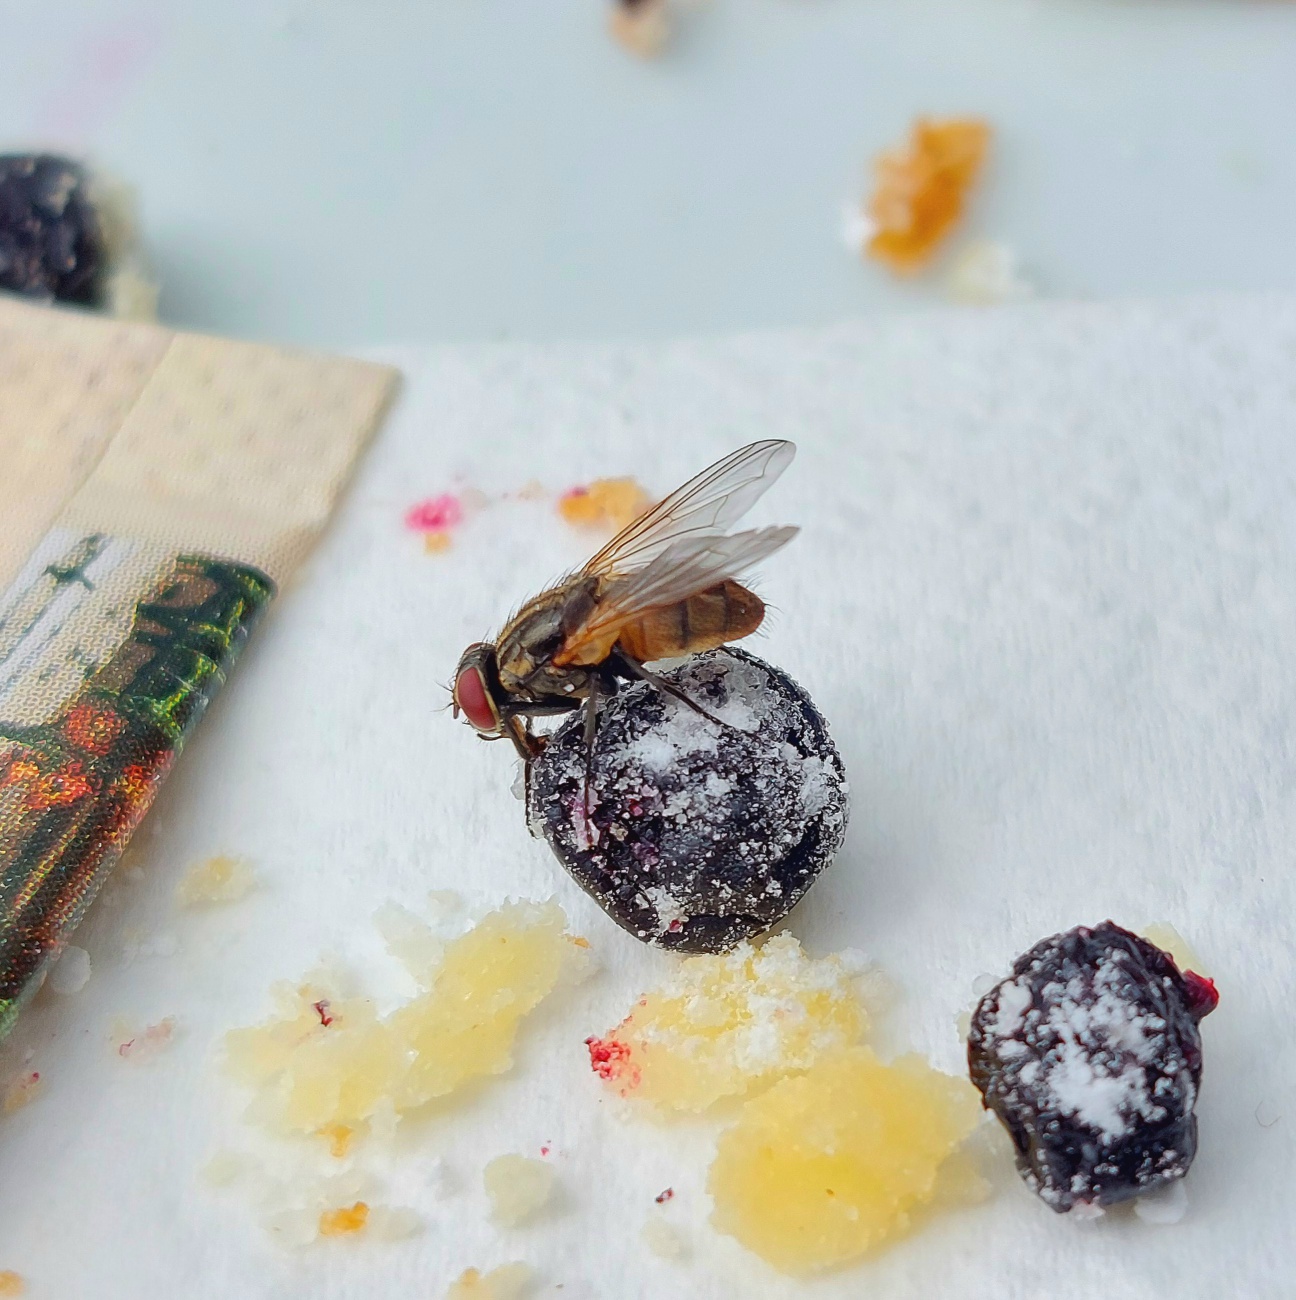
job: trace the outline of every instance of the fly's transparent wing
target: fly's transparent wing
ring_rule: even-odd
[[[610,633],[655,608],[673,605],[744,572],[786,544],[798,533],[797,527],[785,526],[751,530],[731,535],[687,537],[675,541],[645,568],[609,579],[590,618],[568,636],[555,663],[584,663],[583,652],[588,645],[608,643]]]
[[[583,573],[602,576],[627,573],[647,567],[680,540],[716,537],[724,534],[780,476],[795,456],[795,443],[783,440],[763,440],[737,450],[693,478],[619,533],[585,565]]]

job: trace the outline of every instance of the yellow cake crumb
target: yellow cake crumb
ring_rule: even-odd
[[[425,553],[431,554],[444,553],[452,547],[452,535],[447,531],[433,531],[423,534],[423,545]]]
[[[1204,977],[1210,976],[1198,955],[1184,937],[1172,926],[1166,922],[1157,922],[1145,927],[1142,932],[1143,937],[1172,957],[1180,972],[1191,971]]]
[[[623,1096],[639,1098],[669,1110],[700,1112],[722,1098],[747,1095],[789,1073],[810,1068],[822,1055],[857,1043],[867,1026],[867,1015],[854,990],[850,971],[840,957],[810,958],[794,936],[783,933],[758,946],[744,943],[725,955],[699,955],[682,961],[666,984],[643,997],[624,1021],[604,1037],[588,1041],[593,1069]]]
[[[929,261],[940,244],[961,219],[967,193],[980,169],[989,146],[991,131],[987,123],[977,119],[919,119],[915,122],[907,145],[883,153],[875,163],[876,185],[868,206],[872,234],[866,246],[868,255],[900,273],[914,272]]]
[[[217,855],[193,866],[178,883],[176,890],[177,901],[182,905],[192,907],[234,901],[246,895],[254,885],[255,879],[251,869],[241,860],[225,855]]]
[[[26,1284],[24,1278],[19,1274],[11,1270],[0,1271],[0,1297],[15,1297],[24,1295],[26,1291]]]
[[[517,1226],[533,1216],[551,1200],[555,1183],[555,1175],[552,1167],[543,1161],[514,1154],[499,1156],[486,1165],[483,1176],[485,1189],[491,1202],[492,1217],[499,1224],[506,1227]]]
[[[598,479],[571,489],[560,497],[558,507],[561,515],[567,522],[576,526],[618,531],[645,512],[653,502],[644,489],[632,478]]]
[[[439,967],[422,973],[423,992],[382,1018],[369,998],[343,996],[326,981],[277,989],[277,1015],[259,1026],[231,1031],[225,1038],[228,1065],[234,1076],[257,1090],[257,1115],[274,1131],[303,1134],[332,1134],[338,1126],[358,1131],[379,1111],[390,1110],[397,1118],[482,1077],[502,1073],[511,1066],[513,1044],[521,1021],[568,975],[579,970],[584,957],[565,930],[566,918],[557,904],[520,902],[504,905],[444,947]]]
[[[369,1207],[364,1201],[358,1201],[350,1206],[320,1212],[318,1229],[319,1235],[323,1237],[341,1236],[357,1233],[364,1229],[369,1217]]]
[[[967,1080],[937,1073],[920,1057],[911,1054],[886,1065],[867,1048],[852,1046],[821,1060],[803,1075],[787,1078],[745,1104],[736,1124],[721,1135],[707,1184],[715,1205],[711,1222],[784,1273],[802,1275],[836,1266],[859,1257],[910,1229],[912,1214],[940,1196],[942,1168],[979,1121],[979,1098]],[[952,1167],[959,1180],[966,1178],[965,1166]]]
[[[27,1071],[11,1079],[4,1088],[2,1108],[4,1114],[11,1114],[23,1108],[39,1096],[45,1085],[39,1072]]]
[[[529,1287],[534,1277],[533,1271],[527,1264],[520,1262],[510,1262],[483,1275],[477,1268],[468,1268],[450,1287],[446,1295],[446,1300],[519,1300]]]

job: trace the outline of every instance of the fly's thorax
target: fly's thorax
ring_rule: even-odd
[[[583,692],[589,674],[579,669],[556,666],[553,661],[573,631],[580,626],[595,606],[596,579],[579,577],[545,592],[524,606],[504,628],[495,644],[500,682],[506,691],[528,697],[561,696]]]

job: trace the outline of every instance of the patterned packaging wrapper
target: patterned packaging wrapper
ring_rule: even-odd
[[[394,390],[396,375],[385,367],[106,321],[73,313],[0,302],[0,1036],[6,1033],[107,877],[185,742],[272,599],[318,535]]]

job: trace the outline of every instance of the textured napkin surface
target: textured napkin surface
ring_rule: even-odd
[[[815,333],[667,346],[389,350],[409,384],[336,522],[266,627],[137,838],[142,877],[116,883],[83,930],[96,972],[72,999],[42,991],[18,1032],[48,1084],[40,1099],[0,1123],[0,1261],[48,1295],[242,1297],[437,1295],[462,1268],[524,1257],[541,1270],[538,1294],[570,1297],[925,1296],[964,1300],[1288,1298],[1296,1263],[1294,952],[1296,788],[1296,302],[1272,299],[1018,309],[923,316]],[[661,492],[743,440],[794,437],[801,455],[753,520],[801,523],[804,534],[766,565],[759,586],[774,607],[767,631],[749,645],[799,678],[830,720],[853,783],[853,821],[841,856],[791,921],[812,952],[854,946],[881,961],[905,993],[885,1033],[960,1069],[957,1020],[979,975],[1000,973],[1037,938],[1078,923],[1171,921],[1194,943],[1223,998],[1206,1025],[1200,1149],[1183,1222],[1158,1228],[1121,1213],[1087,1225],[1056,1218],[1018,1185],[1002,1143],[996,1194],[985,1206],[944,1217],[867,1264],[812,1283],[789,1283],[704,1227],[711,1122],[664,1128],[622,1120],[589,1073],[581,1040],[612,1025],[670,961],[620,934],[526,835],[506,746],[481,744],[442,709],[457,652],[592,547],[556,519],[551,501],[503,500],[471,516],[448,553],[428,556],[400,522],[413,498],[468,484],[491,494],[629,472]],[[555,894],[592,943],[602,971],[524,1030],[517,1071],[413,1132],[390,1197],[425,1211],[429,1230],[405,1244],[334,1242],[294,1255],[268,1243],[246,1201],[199,1187],[196,1168],[240,1126],[213,1059],[220,1033],[266,1013],[266,988],[332,950],[364,971],[383,968],[367,914],[391,897],[416,908],[431,888],[463,889],[475,904]],[[554,1217],[504,1236],[488,1224],[479,1170],[490,1157],[550,1145],[564,1195]],[[222,913],[177,915],[171,889],[185,866],[211,853],[241,853],[257,866],[261,889]],[[104,1036],[115,1015],[178,1018],[180,1039],[149,1068],[110,1059]],[[664,1186],[692,1253],[681,1266],[651,1257],[637,1231]],[[433,1153],[446,1158],[458,1188],[438,1201],[425,1174]],[[140,936],[173,935],[176,955],[129,958]]]

